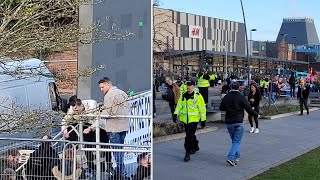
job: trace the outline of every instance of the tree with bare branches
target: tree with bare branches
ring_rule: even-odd
[[[84,4],[89,3],[99,3],[104,0],[0,0],[0,58],[9,57],[15,59],[24,59],[34,53],[46,50],[50,50],[51,52],[64,50],[69,48],[78,42],[83,43],[93,43],[97,41],[125,38],[133,34],[128,32],[124,33],[119,33],[116,24],[108,32],[99,28],[108,21],[108,17],[98,21],[87,27],[80,27],[78,19],[79,17],[79,7]],[[90,39],[85,38],[85,34],[94,32],[94,36]]]
[[[166,74],[172,74],[170,71],[170,66],[171,66],[173,62],[169,62],[169,67],[165,67],[164,68],[165,64],[161,65],[162,62],[164,62],[164,56],[170,54],[173,49],[174,49],[173,44],[174,36],[173,32],[175,32],[176,25],[175,22],[175,17],[173,17],[172,12],[164,9],[158,8],[159,5],[160,7],[161,1],[159,0],[155,0],[153,4],[153,41],[154,63],[154,71],[158,77],[159,73],[159,68],[163,68]]]
[[[118,40],[129,39],[134,33],[120,31],[119,26],[113,22],[111,29],[105,30],[101,27],[105,24],[109,22],[109,16],[97,21],[90,25],[85,27],[79,24],[79,9],[82,5],[91,4],[98,4],[105,0],[0,0],[0,75],[11,76],[19,78],[39,77],[44,76],[43,72],[30,73],[21,68],[19,65],[9,69],[5,68],[7,63],[14,61],[19,62],[30,58],[35,55],[40,55],[44,53],[59,52],[73,48],[79,43],[88,44],[106,40]],[[19,102],[13,101],[8,103],[2,102],[8,100],[5,98],[0,98],[0,104],[5,107],[0,107],[6,111],[0,111],[0,131],[5,133],[33,131],[37,129],[47,130],[57,125],[51,120],[64,113],[38,109],[30,111],[28,107],[22,106]],[[76,78],[83,76],[89,76],[97,71],[105,69],[106,65],[101,65],[97,67],[89,67],[78,72]],[[55,73],[55,78],[63,81],[68,80],[64,73]]]

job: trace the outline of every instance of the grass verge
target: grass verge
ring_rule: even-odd
[[[265,106],[260,108],[261,114],[263,116],[271,116],[281,114],[289,113],[291,112],[295,112],[300,110],[299,106],[283,106],[285,105],[278,106],[274,106],[270,105],[272,106]]]
[[[158,137],[163,136],[174,134],[180,133],[184,132],[184,127],[183,123],[175,123],[172,122],[168,123],[153,123],[153,136],[154,138]]]
[[[316,148],[316,149],[296,158],[276,167],[269,170],[260,175],[253,178],[250,180],[268,180],[273,179],[271,180],[284,179],[300,180],[313,179],[320,179],[320,148]]]

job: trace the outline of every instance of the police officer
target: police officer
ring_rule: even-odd
[[[210,81],[210,87],[214,87],[216,76],[217,75],[213,73],[209,75],[210,79],[209,83]]]
[[[201,122],[201,126],[205,128],[206,114],[206,109],[204,100],[201,94],[199,93],[194,92],[195,81],[188,81],[187,84],[187,92],[183,94],[181,98],[179,100],[176,108],[174,114],[179,116],[180,122],[181,120],[184,124],[186,134],[184,147],[186,151],[185,158],[184,156],[184,161],[187,162],[190,160],[190,155],[195,153],[195,152],[199,150],[198,141],[195,135],[198,123]]]
[[[182,80],[184,81],[181,81],[180,88],[180,94],[181,96],[185,93],[187,92],[187,87],[186,80]]]
[[[264,96],[264,92],[265,80],[262,78],[259,83],[261,96]]]
[[[201,94],[204,99],[206,105],[208,102],[208,89],[210,85],[210,82],[209,84],[210,77],[206,71],[206,69],[205,68],[201,68],[200,72],[197,74],[198,82],[199,93]]]

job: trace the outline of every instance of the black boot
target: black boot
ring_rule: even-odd
[[[186,162],[190,161],[190,153],[186,152],[186,154],[184,158],[185,163]]]
[[[200,150],[199,147],[199,141],[197,140],[194,141],[194,147],[193,145],[194,148],[195,153],[196,152]]]

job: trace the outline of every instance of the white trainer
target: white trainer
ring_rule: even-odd
[[[257,129],[259,128],[255,129],[254,133],[259,133],[259,129]]]
[[[255,127],[251,127],[250,133],[253,133],[255,129],[253,128]]]

